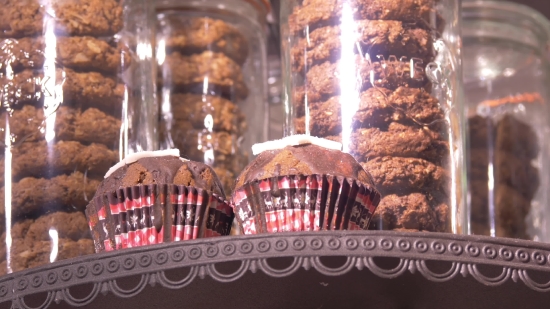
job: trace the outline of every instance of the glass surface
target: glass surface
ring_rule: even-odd
[[[344,151],[353,155],[372,176],[383,197],[368,228],[413,231],[462,232],[464,217],[463,164],[461,122],[462,111],[459,98],[461,91],[460,25],[459,0],[389,0],[385,1],[363,0],[283,0],[281,7],[281,44],[283,56],[283,71],[287,117],[285,134],[305,133],[342,142]]]
[[[108,169],[129,153],[142,150],[154,150],[156,112],[154,97],[152,46],[151,42],[153,11],[146,1],[88,0],[4,1],[0,10],[0,101],[1,111],[0,126],[4,149],[1,160],[0,227],[4,232],[1,237],[0,273],[16,271],[95,252],[84,210]]]
[[[223,183],[227,196],[232,192],[235,179],[251,157],[251,144],[266,141],[268,125],[265,22],[265,13],[252,5],[256,1],[226,0],[187,1],[165,0],[157,3],[157,35],[156,57],[158,65],[159,84],[161,149],[180,148],[182,157],[212,165]]]
[[[547,104],[548,100],[548,46],[550,23],[542,15],[527,7],[503,1],[480,1],[463,3],[464,77],[469,146],[468,151],[470,230],[471,234],[550,241],[547,200],[550,172],[548,165],[550,124]]]

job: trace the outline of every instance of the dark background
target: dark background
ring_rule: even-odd
[[[550,18],[550,1],[548,0],[516,0],[513,2],[521,3],[529,6],[537,10],[542,13],[548,18]]]

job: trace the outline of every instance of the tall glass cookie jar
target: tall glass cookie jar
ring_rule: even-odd
[[[251,144],[267,140],[267,118],[266,17],[270,3],[259,0],[159,0],[157,4],[156,56],[159,74],[160,124],[161,148],[179,148],[182,156],[212,165],[224,184],[226,195],[232,192],[234,179],[249,160]]]
[[[548,104],[549,64],[550,22],[539,13],[525,6],[503,1],[469,1],[463,3],[464,82],[466,97],[466,110],[469,144],[468,150],[470,229],[472,234],[550,241],[550,212],[548,201],[548,191],[550,172],[549,144],[550,124]]]
[[[0,129],[3,148],[0,160],[0,228],[3,232],[1,237],[0,273],[15,271],[94,252],[94,247],[84,213],[85,207],[92,198],[105,173],[126,154],[140,150],[153,150],[155,115],[148,114],[154,93],[152,46],[150,30],[154,12],[145,1],[91,0],[30,0],[18,1],[2,0],[0,6],[0,100],[1,108]]]
[[[463,166],[460,123],[462,110],[458,100],[461,82],[461,68],[459,26],[459,0],[284,0],[281,11],[281,29],[287,117],[286,134],[298,133],[309,134],[342,142],[344,151],[351,153],[373,177],[383,197],[370,224],[370,229],[449,232],[460,233],[464,216],[461,180]]]

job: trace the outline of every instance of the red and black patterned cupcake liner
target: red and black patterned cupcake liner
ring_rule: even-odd
[[[239,188],[233,193],[232,202],[238,223],[244,234],[272,233],[290,231],[347,230],[366,230],[380,199],[380,194],[375,188],[362,184],[356,180],[339,176],[325,175],[289,175],[250,182]]]
[[[109,251],[154,244],[194,239],[229,235],[234,215],[233,210],[229,203],[215,194],[199,188],[179,185],[163,185],[151,184],[122,188],[110,193],[95,197],[86,208],[86,214],[95,244],[95,252]]]

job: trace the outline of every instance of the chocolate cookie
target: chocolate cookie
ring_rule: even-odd
[[[113,117],[94,108],[87,109],[83,111],[79,109],[74,109],[70,107],[61,106],[47,117],[55,116],[55,123],[54,130],[56,140],[75,141],[86,143],[99,143],[111,146],[115,146],[119,138],[121,123],[120,119]],[[21,140],[26,141],[35,141],[44,140],[46,127],[46,119],[43,108],[36,108],[30,105],[26,105],[20,110],[13,110],[8,121],[11,134],[15,137],[16,143]],[[6,128],[6,113],[4,113],[0,119],[0,128]]]
[[[486,148],[471,148],[467,150],[468,160],[468,175],[469,179],[476,181],[483,181],[487,182],[489,178],[489,171],[488,167],[490,158],[489,157],[489,150]]]
[[[356,54],[354,72],[349,74],[355,75],[350,82],[358,81],[354,88],[359,92],[375,87],[390,89],[396,89],[400,86],[418,88],[425,86],[428,82],[423,67],[412,65],[409,61],[405,62],[395,61],[370,61]],[[341,90],[342,77],[340,62],[332,63],[327,61],[319,65],[311,67],[307,73],[307,81],[305,86],[306,92],[309,102],[316,102],[327,100],[332,96],[339,95]],[[411,66],[413,70],[411,73]]]
[[[217,96],[189,94],[174,94],[170,96],[171,102],[171,113],[173,122],[185,121],[189,121],[195,129],[208,129],[218,131],[224,131],[234,133],[243,133],[246,129],[246,125],[245,116],[237,105],[230,101]]]
[[[32,214],[38,214],[58,210],[72,210],[74,209],[83,210],[92,198],[101,181],[88,178],[83,174],[79,172],[75,172],[69,175],[63,175],[54,177],[50,179],[26,177],[12,184],[11,196],[12,200],[12,216],[17,217]],[[0,191],[0,197],[4,198],[5,194],[3,187]],[[0,207],[2,215],[5,212],[3,203]]]
[[[438,101],[423,89],[400,87],[394,91],[381,88],[371,88],[360,94],[358,109],[352,117],[351,125],[353,129],[374,127],[385,128],[392,122],[399,122],[405,124],[416,124],[428,126],[433,129],[440,129],[445,122],[445,114],[439,105]],[[341,106],[346,102],[341,102],[341,97],[336,96],[323,103],[313,103],[309,104],[310,134],[317,136],[339,135],[342,129]],[[305,133],[305,116],[296,120],[296,133]]]
[[[402,57],[423,59],[425,64],[429,63],[433,56],[433,45],[430,33],[423,29],[405,28],[402,21],[386,20],[355,20],[354,25],[358,34],[354,38],[357,42],[354,52],[364,55],[369,54],[371,59],[375,60],[383,55],[387,60],[391,55],[397,59]],[[317,29],[310,32],[307,38],[301,38],[291,49],[292,66],[295,72],[301,72],[305,69],[326,61],[335,62],[341,58],[341,25],[336,25]]]
[[[489,214],[490,202],[494,202],[494,209],[505,208],[517,208],[514,212],[523,218],[525,218],[531,209],[531,201],[523,196],[521,192],[504,183],[496,183],[492,198],[489,191],[487,182],[474,180],[470,182],[471,206],[471,220],[478,222],[487,222],[491,216]]]
[[[352,11],[354,20],[396,20],[416,23],[422,26],[426,26],[429,21],[432,14],[435,15],[435,0],[356,0],[352,1],[342,0],[305,0],[302,5],[295,8],[293,12],[289,17],[289,26],[291,33],[295,35],[306,28],[310,30],[326,26],[339,24],[342,17],[344,4],[348,4]]]
[[[491,144],[495,141],[490,141],[494,138],[493,133],[493,126],[492,121],[488,118],[477,115],[468,118],[468,136],[469,148],[478,148],[487,149],[489,144]]]
[[[215,53],[210,51],[206,51],[202,53],[189,56],[185,56],[177,52],[167,55],[163,65],[163,80],[158,81],[163,83],[162,87],[168,87],[174,90],[193,91],[199,91],[202,95],[205,82],[208,84],[209,92],[218,93],[228,98],[245,99],[248,95],[249,91],[245,83],[241,68],[239,65],[222,53]]]
[[[526,239],[531,239],[527,232],[526,216],[531,207],[531,202],[523,197],[519,194],[514,194],[514,190],[506,186],[496,186],[495,203],[495,232],[497,237],[517,238]]]
[[[85,172],[88,175],[101,175],[119,160],[118,151],[113,151],[101,144],[96,144],[84,145],[78,142],[72,141],[61,141],[54,144],[49,144],[44,141],[40,142],[25,142],[18,146],[12,147],[12,152],[11,171],[13,179],[19,179],[25,177],[50,177],[62,174],[69,174],[75,171]],[[4,161],[2,158],[0,166],[2,173],[4,168]]]
[[[528,159],[536,158],[540,150],[540,147],[538,143],[538,138],[536,133],[531,126],[519,120],[512,115],[506,114],[503,118],[498,121],[496,125],[496,139],[495,148],[500,151],[504,151],[512,153],[516,156]]]
[[[441,135],[427,129],[403,125],[398,123],[391,123],[386,132],[376,128],[360,129],[352,133],[350,139],[349,148],[350,153],[360,161],[365,162],[375,157],[390,156],[417,158],[421,158],[434,163],[438,163],[449,156],[449,143],[443,139]]]
[[[130,66],[131,57],[129,53],[129,49],[125,48],[121,45],[114,47],[102,40],[87,36],[83,37],[62,37],[60,36],[56,38],[56,56],[55,60],[57,66],[69,68],[82,71],[96,71],[111,74],[115,74]],[[13,71],[17,71],[21,69],[42,69],[46,57],[45,52],[46,45],[44,37],[30,38],[27,37],[18,39],[5,39],[0,42],[1,49],[0,52],[0,70],[9,65]]]
[[[10,266],[14,272],[44,265],[51,263],[50,259],[52,255],[54,242],[52,240],[44,241],[37,241],[28,246],[23,240],[18,239],[13,241],[12,245],[11,260]],[[58,261],[94,253],[94,245],[92,239],[81,239],[77,241],[69,239],[59,238],[58,241],[57,255],[54,261]]]
[[[507,152],[498,151],[495,154],[493,171],[494,169],[494,179],[495,183],[504,183],[517,190],[526,198],[530,200],[533,198],[539,187],[540,181],[539,170],[528,161],[523,158],[519,158]]]
[[[60,35],[93,36],[108,36],[113,35],[123,29],[123,8],[119,1],[115,0],[74,0],[52,1],[51,12],[46,12],[46,7],[42,5],[39,0],[2,0],[0,3],[3,12],[0,16],[4,20],[0,24],[0,36],[7,37],[19,37],[41,35],[45,30],[43,25],[53,23],[55,33]]]
[[[365,163],[361,163],[364,169],[371,174],[376,188],[380,191],[383,196],[394,193],[402,195],[407,193],[416,192],[429,192],[433,191],[448,192],[449,188],[447,188],[450,180],[450,174],[443,168],[425,160],[416,158],[386,157],[380,157],[372,159]]]
[[[51,97],[62,94],[64,103],[71,106],[82,108],[93,107],[115,114],[120,114],[125,90],[124,85],[118,83],[113,79],[96,72],[79,73],[67,68],[65,69],[56,69],[55,76],[44,76],[44,72],[25,70],[14,75],[13,79],[6,76],[0,77],[0,86],[2,90],[0,95],[7,106],[15,108],[24,104],[28,104],[39,105],[43,103],[45,97]],[[61,88],[62,93],[56,93],[57,87]],[[55,79],[55,85],[49,85]]]
[[[248,56],[248,43],[245,37],[233,26],[221,20],[204,17],[200,18],[186,18],[172,17],[168,15],[161,20],[160,32],[160,36],[164,39],[167,52],[178,51],[187,55],[201,53],[206,50],[218,53],[223,53],[240,65],[244,63]],[[166,28],[161,26],[166,24]]]
[[[378,207],[375,212],[370,224],[369,229],[380,230],[408,229],[422,231],[443,232],[447,231],[448,221],[447,223],[448,213],[448,205],[442,203],[438,203],[434,205],[434,201],[425,195],[420,193],[411,193],[413,194],[401,196],[392,194],[382,198]]]

